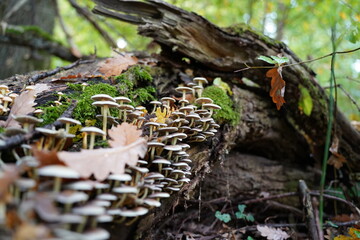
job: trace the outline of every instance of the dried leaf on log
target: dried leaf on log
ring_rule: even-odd
[[[265,237],[269,240],[284,240],[289,238],[290,237],[286,232],[281,230],[281,229],[269,227],[267,226],[263,226],[257,225],[257,229],[261,234],[261,236]]]
[[[123,56],[119,55],[115,56],[117,57],[109,58],[102,63],[100,65],[99,71],[107,77],[115,76],[119,75],[130,66],[134,65],[139,61],[136,57],[128,55]]]
[[[279,111],[281,107],[285,102],[284,98],[285,88],[285,82],[282,78],[282,73],[281,75],[282,69],[282,67],[275,67],[266,72],[266,76],[271,78],[271,83],[270,96],[271,96],[274,103],[276,103],[277,108]]]

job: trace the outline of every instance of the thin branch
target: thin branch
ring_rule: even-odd
[[[112,38],[97,22],[93,15],[87,8],[81,7],[81,6],[77,4],[75,0],[69,0],[69,1],[71,5],[77,12],[80,15],[86,19],[99,33],[103,38],[111,47],[116,48],[117,46],[116,42],[112,39]]]
[[[306,63],[308,63],[320,60],[328,57],[337,55],[338,54],[345,54],[355,52],[359,50],[360,50],[360,47],[351,50],[343,51],[336,51],[318,58],[302,61],[297,63],[289,64],[282,65],[283,68],[291,66],[298,65]],[[251,69],[264,69],[273,68],[273,66],[250,66],[245,63],[243,64],[247,67],[242,69],[234,71],[235,72],[239,72]]]
[[[65,35],[66,39],[67,42],[70,47],[72,53],[79,58],[83,57],[82,56],[81,52],[78,49],[78,48],[72,38],[72,35],[70,34],[68,29],[63,19],[59,10],[58,1],[56,1],[56,6],[55,6],[57,18],[58,18],[60,26]]]
[[[338,84],[334,87],[340,88],[341,91],[342,89],[342,91],[349,99],[356,107],[359,112],[360,112],[360,107],[356,101],[344,88],[341,84]],[[324,89],[330,88],[330,86],[325,86]]]
[[[96,60],[77,60],[77,61],[69,65],[61,67],[58,67],[52,70],[38,74],[35,75],[30,78],[27,82],[28,85],[32,85],[36,83],[38,81],[42,79],[56,74],[64,70],[68,70],[82,64],[85,64],[94,62]]]

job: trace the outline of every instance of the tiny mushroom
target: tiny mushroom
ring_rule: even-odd
[[[84,133],[83,140],[83,148],[86,149],[87,149],[87,135],[90,134],[90,144],[89,148],[90,150],[94,148],[95,139],[95,135],[106,135],[106,133],[100,129],[95,127],[85,127],[80,130],[80,131]]]
[[[24,130],[29,131],[31,130],[31,126],[43,122],[43,119],[39,119],[35,117],[27,115],[16,115],[18,116],[13,116],[13,117],[17,122],[21,123],[24,129]]]
[[[54,178],[53,192],[55,192],[56,193],[60,191],[61,187],[61,182],[63,178],[70,179],[76,179],[80,178],[80,174],[74,170],[68,167],[60,165],[50,165],[39,168],[38,171],[39,176],[54,177],[55,179]]]
[[[103,135],[103,140],[106,140],[107,121],[107,117],[108,109],[114,107],[119,107],[119,104],[116,103],[112,101],[97,101],[92,103],[92,105],[99,107],[100,107],[104,110],[102,110],[103,120],[103,130],[105,133],[105,135]]]
[[[71,118],[65,117],[61,117],[56,120],[64,124],[65,124],[65,129],[66,133],[69,133],[70,125],[81,125],[81,122],[77,120]]]

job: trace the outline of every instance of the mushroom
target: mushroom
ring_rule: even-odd
[[[153,164],[157,164],[158,166],[158,171],[161,172],[162,170],[162,165],[165,164],[170,165],[171,163],[169,160],[165,159],[164,159],[160,158],[162,159],[156,159],[152,161]]]
[[[101,135],[106,136],[106,133],[100,129],[95,127],[85,127],[80,130],[80,131],[84,133],[83,140],[83,149],[87,149],[87,135],[90,134],[90,144],[89,148],[90,150],[94,148],[95,139],[95,135]]]
[[[132,180],[132,179],[131,175],[125,173],[123,174],[110,174],[107,178],[107,180],[111,181],[110,188],[110,190],[115,187],[117,187],[119,186],[121,182],[125,182],[124,183]]]
[[[156,148],[162,148],[166,145],[163,143],[155,141],[150,141],[152,142],[148,142],[147,145],[149,149],[150,154],[149,158],[151,162],[154,159],[155,153]]]
[[[38,149],[48,150],[52,148],[53,147],[55,142],[55,138],[57,134],[57,131],[52,129],[36,127],[35,130],[43,135],[44,136],[40,138],[40,142],[36,145],[38,145]]]
[[[90,225],[96,225],[96,217],[101,215],[105,214],[105,208],[99,206],[91,205],[84,205],[86,206],[79,207],[72,209],[73,213],[83,216],[83,222],[77,226],[77,232],[83,232],[85,226],[89,217],[92,217]],[[94,222],[95,220],[95,224]]]
[[[124,104],[125,105],[121,105],[117,107],[121,110],[119,111],[122,111],[123,122],[126,122],[127,118],[127,113],[126,111],[128,110],[133,111],[135,108],[133,106]]]
[[[3,102],[4,111],[7,111],[8,107],[13,101],[13,99],[8,96],[4,96],[2,100]]]
[[[58,195],[56,197],[56,201],[64,205],[64,213],[69,213],[71,210],[72,205],[75,203],[87,201],[89,197],[86,193],[82,192],[78,192],[69,190],[65,190]]]
[[[8,86],[4,85],[0,85],[0,91],[2,95],[5,95],[7,90],[8,90]]]
[[[208,84],[208,82],[206,78],[202,77],[195,77],[193,80],[194,82],[198,84],[198,86],[204,87],[203,86],[204,84]]]
[[[201,106],[206,109],[210,109],[210,115],[207,117],[211,117],[212,115],[214,110],[220,110],[221,108],[220,106],[212,103],[206,103]]]
[[[112,101],[95,101],[97,102],[93,102],[92,105],[103,108],[102,109],[103,121],[103,130],[105,133],[105,135],[103,135],[103,140],[106,140],[107,121],[107,117],[108,109],[112,107],[119,107],[119,104],[116,103]]]
[[[182,100],[186,100],[186,93],[188,92],[192,92],[192,88],[188,87],[178,87],[174,89],[177,90],[175,91],[182,93]],[[184,106],[184,104],[181,105]]]
[[[61,117],[56,120],[59,121],[64,124],[65,124],[65,129],[66,133],[69,133],[70,125],[81,125],[81,122],[77,120],[70,118],[65,117]]]
[[[32,125],[34,125],[43,122],[43,119],[39,119],[35,117],[27,115],[16,115],[18,116],[13,115],[13,117],[17,122],[21,123],[25,131],[26,130],[28,133],[30,130]]]
[[[76,179],[80,178],[80,174],[74,170],[68,167],[60,165],[47,165],[49,166],[45,166],[38,169],[38,174],[41,176],[54,177],[55,179],[54,178],[53,192],[57,193],[58,192],[60,191],[62,178],[72,179]]]
[[[129,98],[122,96],[118,97],[116,97],[114,98],[117,103],[121,106],[122,105],[124,105],[124,103],[130,103],[132,102]],[[122,109],[119,108],[119,114],[118,118],[121,119],[122,117]]]
[[[153,135],[153,133],[160,125],[159,123],[150,121],[146,123],[145,122],[144,126],[149,126],[150,133],[149,134],[149,139],[151,139]]]
[[[58,97],[58,100],[56,100],[60,102],[62,98],[63,95],[65,95],[61,92],[59,92],[57,93]]]
[[[125,200],[128,194],[138,194],[138,188],[136,187],[129,186],[125,185],[121,185],[123,186],[117,187],[112,189],[112,192],[116,193],[121,194],[121,198],[114,204],[114,207],[117,208],[121,206]]]
[[[162,105],[163,104],[159,101],[152,101],[149,103],[153,105],[153,109],[151,113],[152,114],[154,114],[156,110],[157,107]]]

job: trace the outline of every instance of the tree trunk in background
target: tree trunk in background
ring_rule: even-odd
[[[56,2],[52,0],[27,0],[18,8],[22,1],[18,0],[1,0],[0,7],[0,20],[6,23],[14,25],[32,25],[37,26],[46,32],[52,34],[55,23],[55,12]],[[0,72],[0,80],[13,75],[24,73],[36,70],[49,68],[50,64],[50,55],[24,47],[13,46],[2,44],[0,44],[0,65],[2,69]]]

